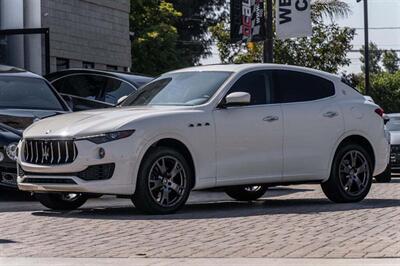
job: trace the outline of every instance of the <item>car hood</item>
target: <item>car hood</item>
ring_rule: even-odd
[[[94,110],[72,113],[50,118],[37,122],[24,131],[24,138],[40,138],[79,137],[93,135],[101,133],[110,132],[117,130],[128,123],[136,120],[173,112],[181,112],[190,108],[187,107],[168,107],[159,106],[155,107],[128,107],[105,109]]]
[[[20,109],[0,109],[0,123],[3,123],[11,127],[21,131],[25,129],[35,122],[44,118],[66,113],[66,112],[62,111],[46,110],[21,109]]]

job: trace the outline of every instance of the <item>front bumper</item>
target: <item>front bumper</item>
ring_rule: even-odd
[[[17,182],[17,167],[16,162],[7,161],[5,162],[0,163],[0,186],[14,189],[18,189]]]
[[[135,155],[131,149],[127,149],[127,143],[125,138],[125,141],[116,141],[99,145],[93,143],[85,140],[75,142],[78,152],[77,158],[72,163],[56,165],[37,165],[24,162],[23,152],[19,153],[18,163],[20,164],[17,181],[20,190],[34,192],[65,192],[88,193],[102,194],[125,195],[132,195],[134,190],[133,181],[133,164],[135,161]],[[104,180],[91,180],[91,178],[83,178],[80,173],[87,172],[92,166],[107,165],[114,164],[112,176]],[[99,154],[99,148],[105,149],[105,157],[100,159]],[[21,151],[24,145],[24,140],[18,145]]]

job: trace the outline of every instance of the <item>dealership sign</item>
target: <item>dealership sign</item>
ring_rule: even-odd
[[[264,0],[231,0],[231,42],[254,42],[261,41],[265,40],[265,27],[264,4]]]
[[[311,12],[310,0],[276,0],[276,23],[277,37],[280,39],[284,39],[298,37],[303,37],[312,35]]]

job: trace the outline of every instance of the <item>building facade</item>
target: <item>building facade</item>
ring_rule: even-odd
[[[43,36],[30,34],[24,35],[14,35],[0,36],[0,62],[25,68],[40,74],[44,73],[44,57],[50,56],[50,72],[70,68],[90,68],[116,70],[128,70],[131,64],[131,45],[129,27],[130,0],[0,0],[0,29],[5,30],[10,29],[49,28],[50,46],[49,56],[45,53]]]

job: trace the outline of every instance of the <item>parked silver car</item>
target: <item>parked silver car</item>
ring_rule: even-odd
[[[395,114],[389,114],[387,115],[390,119],[386,125],[386,129],[390,132],[391,146],[390,163],[387,169],[384,173],[377,177],[377,181],[386,182],[390,182],[391,178],[391,173],[400,173],[400,112]]]

